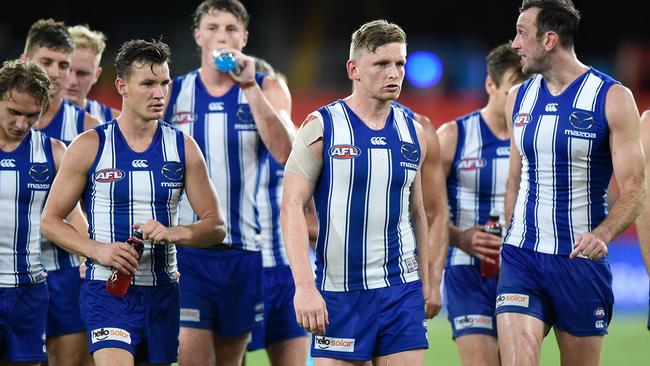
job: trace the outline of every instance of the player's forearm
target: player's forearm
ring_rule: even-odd
[[[608,244],[617,236],[634,222],[643,208],[643,204],[645,200],[646,189],[644,180],[636,184],[629,184],[625,187],[621,189],[620,195],[603,222],[594,229],[592,233]]]
[[[650,221],[650,203],[647,203],[648,199],[647,197],[643,209],[639,215],[636,220],[636,230],[641,251],[644,262],[648,273],[650,276],[650,225],[648,224]]]
[[[170,235],[173,243],[183,245],[197,247],[206,247],[223,242],[226,235],[226,228],[224,222],[215,214],[208,214],[201,218],[201,220],[189,225],[170,227]]]
[[[449,226],[449,217],[444,211],[437,213],[429,230],[429,240],[430,244],[429,249],[429,275],[432,282],[431,285],[440,285],[446,260],[449,242],[448,231],[444,229]]]
[[[284,243],[296,287],[315,287],[314,277],[309,258],[309,239],[307,229],[307,224],[303,207],[295,203],[293,204],[283,204],[281,212],[281,225]]]
[[[78,256],[83,256],[88,258],[95,259],[95,250],[98,243],[81,234],[68,222],[61,218],[48,215],[43,215],[41,219],[41,232],[46,238],[60,247]]]
[[[287,126],[280,115],[269,102],[258,85],[244,89],[244,93],[249,103],[260,137],[262,141],[276,161],[281,164],[285,163],[291,151],[293,135],[291,130],[292,126]]]
[[[507,181],[504,208],[505,232],[507,232],[509,228],[514,211],[514,209],[519,189],[520,181],[521,178],[519,174],[514,174],[511,172],[509,176]]]

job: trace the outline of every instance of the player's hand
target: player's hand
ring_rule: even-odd
[[[112,267],[125,274],[134,274],[137,270],[139,257],[137,251],[129,244],[121,242],[116,242],[109,244],[95,244],[93,251],[93,259],[104,266]]]
[[[239,84],[251,82],[254,82],[256,73],[255,62],[254,58],[244,54],[240,51],[235,49],[229,48],[219,49],[220,52],[225,52],[232,53],[238,66],[236,70],[229,73],[229,74],[233,81]]]
[[[497,264],[493,258],[499,255],[503,240],[499,237],[495,235],[483,232],[481,226],[477,226],[463,230],[460,241],[456,246],[468,254],[476,257],[482,261],[492,264]]]
[[[318,290],[313,286],[308,286],[306,287],[296,287],[294,298],[294,304],[297,323],[307,331],[317,335],[321,335],[325,333],[326,327],[329,323],[329,319],[325,301]]]
[[[142,231],[143,239],[148,241],[154,244],[161,244],[166,245],[173,242],[169,228],[163,225],[159,222],[155,220],[149,220],[143,223],[139,222],[133,225],[133,229],[140,228]]]
[[[573,259],[580,255],[584,256],[591,260],[597,260],[602,258],[606,256],[608,252],[608,248],[605,242],[601,239],[592,233],[588,232],[578,236],[574,245],[574,250],[570,253],[569,258]]]
[[[442,300],[440,290],[440,285],[438,284],[436,285],[431,285],[431,288],[428,293],[428,298],[425,297],[425,313],[427,319],[431,319],[436,316],[440,312],[442,304]]]
[[[83,279],[86,277],[86,273],[87,267],[85,263],[86,259],[86,257],[82,256],[80,257],[79,258],[80,262],[79,273],[81,279]]]

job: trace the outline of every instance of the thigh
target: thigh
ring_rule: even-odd
[[[308,340],[306,336],[290,339],[267,346],[266,349],[270,362],[272,366],[304,366],[307,362],[307,354]]]
[[[466,334],[455,339],[462,365],[467,366],[477,366],[481,365],[490,366],[496,366],[500,365],[498,345],[497,338],[493,336],[484,334]]]
[[[603,341],[604,336],[575,336],[569,333],[557,330],[555,332],[561,356],[561,365],[582,366],[599,365],[601,357]]]
[[[481,334],[496,337],[495,301],[496,295],[496,278],[485,278],[481,277],[479,268],[475,266],[464,266],[452,266],[445,270],[445,290],[447,297],[448,318],[451,324],[453,338],[474,334]]]
[[[538,318],[526,314],[516,313],[501,313],[497,315],[497,327],[499,336],[498,341],[500,354],[502,365],[506,366],[511,365],[539,365],[540,352],[543,339],[549,327]]]
[[[210,330],[193,328],[181,327],[180,332],[179,365],[184,366],[212,366],[216,365],[214,342],[214,333]]]
[[[4,359],[11,362],[23,362],[30,363],[44,361],[46,357],[45,348],[45,336],[48,301],[48,293],[47,286],[44,282],[38,284],[13,288],[2,288],[0,293],[6,302],[6,320],[4,328]]]
[[[214,344],[216,363],[219,366],[238,366],[242,365],[243,359],[246,351],[246,347],[250,335],[247,333],[239,336],[225,337],[215,335],[214,340]]]
[[[78,267],[74,267],[48,272],[47,280],[49,292],[49,303],[47,327],[47,336],[52,337],[62,335],[77,333],[86,331],[82,320],[80,310],[80,291],[82,280],[79,275],[79,271]]]
[[[554,256],[546,276],[548,283],[546,287],[557,314],[556,329],[579,337],[607,335],[608,326],[611,320],[614,300],[612,288],[612,277],[609,265],[606,261],[592,261],[580,258],[570,259],[564,256]]]
[[[48,366],[75,365],[82,365],[84,361],[88,356],[88,339],[85,331],[76,333],[61,335],[47,338],[47,350]]]
[[[156,364],[163,364],[176,362],[178,358],[179,340],[179,293],[177,284],[164,285],[148,288],[149,295],[147,301],[147,322],[146,327],[147,355],[146,359],[151,363]]]
[[[412,350],[395,353],[389,355],[381,356],[373,358],[373,365],[379,366],[402,365],[416,366],[420,366],[424,365],[425,349],[418,349],[416,350]]]
[[[120,348],[103,348],[94,352],[93,355],[95,366],[111,366],[115,365],[126,366],[134,365],[134,358],[132,353]]]

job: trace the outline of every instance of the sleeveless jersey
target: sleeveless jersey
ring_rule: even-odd
[[[199,76],[197,70],[174,80],[172,92],[166,114],[166,118],[182,131],[192,136],[196,141],[204,155],[209,175],[216,189],[220,202],[220,208],[225,220],[227,233],[224,242],[234,248],[252,251],[261,250],[255,239],[260,230],[256,215],[255,198],[259,181],[259,175],[266,151],[258,133],[248,102],[239,86],[235,85],[223,96],[213,97],[207,91]],[[183,200],[181,207],[181,224],[189,224],[198,220],[187,201]],[[257,73],[256,79],[262,86],[263,74]]]
[[[41,130],[44,133],[49,136],[62,141],[67,145],[79,134],[83,132],[84,128],[84,112],[82,108],[75,104],[64,98],[61,107],[47,127]],[[48,271],[77,267],[81,264],[76,256],[59,247],[43,237],[41,239],[42,259],[44,267]]]
[[[485,224],[491,211],[497,212],[503,225],[504,221],[504,198],[509,166],[510,143],[509,139],[500,139],[494,135],[481,115],[479,110],[455,120],[458,133],[455,154],[447,181],[447,189],[450,212],[450,218],[454,225],[462,229]],[[450,245],[448,253],[447,266],[479,264],[475,257],[469,255],[460,249]]]
[[[410,222],[410,192],[420,161],[420,149],[413,120],[397,107],[392,107],[385,126],[380,130],[371,130],[341,99],[314,112],[324,126],[323,153],[323,168],[315,188],[314,195],[319,221],[319,234],[316,246],[316,281],[320,289],[327,291],[351,291],[386,287],[418,280],[415,231]]]
[[[3,217],[0,221],[0,287],[14,287],[38,283],[45,280],[44,269],[41,263],[40,224],[42,210],[52,182],[55,175],[55,167],[50,138],[41,132],[32,129],[16,149],[11,152],[0,151],[0,208],[3,213]]]
[[[113,119],[112,114],[111,108],[97,101],[89,99],[86,99],[85,107],[85,111],[91,115],[99,120],[100,122],[105,123]]]
[[[571,83],[558,97],[550,94],[541,75],[529,79],[519,89],[513,111],[513,128],[514,138],[522,159],[521,182],[510,229],[503,243],[550,254],[567,255],[571,252],[577,236],[591,231],[603,221],[608,211],[606,200],[607,188],[613,171],[609,141],[609,128],[605,113],[605,98],[610,87],[617,82],[608,76],[592,68]]]
[[[119,129],[116,120],[94,127],[99,136],[99,146],[97,156],[88,174],[83,200],[88,219],[90,238],[103,243],[124,242],[132,235],[132,224],[153,219],[168,227],[178,225],[178,205],[184,186],[185,159],[183,134],[163,121],[159,121],[156,132],[148,149],[140,153],[134,152],[129,146]],[[134,285],[149,286],[168,284],[176,281],[174,274],[177,270],[175,245],[154,245],[145,241],[144,251],[133,281]],[[112,269],[91,261],[86,277],[93,280],[108,280]]]
[[[267,152],[267,157],[264,161],[261,169],[259,187],[256,198],[257,205],[258,219],[261,228],[259,240],[261,247],[263,264],[263,268],[288,266],[289,264],[281,233],[280,222],[280,208],[281,204],[284,174],[284,167],[275,161],[271,155]]]

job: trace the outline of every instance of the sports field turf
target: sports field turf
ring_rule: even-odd
[[[601,364],[605,366],[610,365],[628,365],[632,366],[643,365],[650,365],[650,332],[645,328],[646,320],[642,314],[634,316],[618,314],[609,329],[609,334],[605,338],[605,345]],[[425,365],[439,365],[443,366],[460,364],[455,345],[450,336],[449,324],[445,318],[439,317],[429,322],[429,333],[430,347],[427,351]],[[559,351],[552,331],[544,342],[542,353],[542,360],[541,365],[560,365]],[[247,354],[248,366],[265,366],[269,365],[266,355],[263,350]]]

